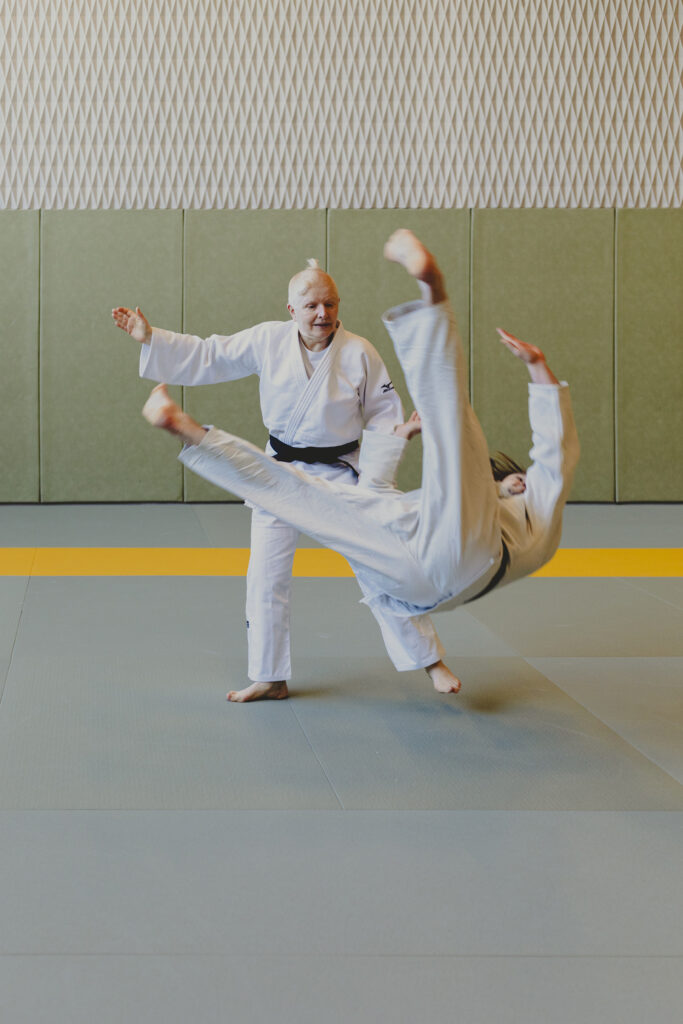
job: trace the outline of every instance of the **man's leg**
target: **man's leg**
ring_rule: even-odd
[[[248,655],[248,675],[252,683],[246,688],[228,693],[228,701],[241,702],[263,699],[281,699],[288,696],[287,680],[291,678],[290,621],[290,603],[293,559],[299,531],[258,508],[254,508],[252,512],[250,557],[246,585],[246,608]]]
[[[385,323],[394,343],[412,397],[422,420],[423,464],[419,530],[414,549],[417,557],[445,594],[461,592],[493,570],[500,556],[501,546],[497,515],[497,499],[484,435],[469,402],[465,360],[455,321],[447,301],[443,280],[435,260],[410,231],[400,231],[391,236],[385,248],[385,257],[402,265],[420,286],[424,302],[401,307],[387,315]]]

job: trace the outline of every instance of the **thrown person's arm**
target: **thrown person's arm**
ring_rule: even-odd
[[[262,351],[265,343],[268,325],[264,324],[227,336],[213,334],[206,338],[166,330],[152,326],[137,306],[135,311],[124,307],[117,307],[112,312],[113,323],[141,343],[140,360],[140,376],[169,384],[198,385],[236,380],[260,372]]]
[[[515,579],[532,572],[550,559],[559,545],[563,510],[569,495],[579,454],[579,444],[571,404],[568,385],[558,380],[549,368],[540,349],[527,344],[499,329],[501,340],[509,350],[526,364],[531,379],[529,385],[529,417],[532,433],[531,463],[526,473],[526,487],[523,493],[501,502],[500,511],[503,534],[510,547],[512,564],[506,580]]]

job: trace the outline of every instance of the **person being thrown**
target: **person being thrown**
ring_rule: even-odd
[[[264,507],[347,558],[353,568],[360,567],[365,574],[367,603],[404,617],[457,607],[535,571],[550,559],[559,545],[563,509],[569,494],[579,450],[567,383],[557,381],[540,349],[498,328],[501,343],[529,370],[529,414],[533,441],[528,472],[511,471],[496,483],[482,430],[468,399],[464,355],[440,270],[433,257],[410,231],[400,229],[385,244],[384,257],[401,265],[419,284],[423,299],[391,309],[384,318],[421,420],[423,443],[422,487],[405,495],[393,486],[395,472],[408,440],[404,436],[364,432],[359,465],[360,479],[357,487],[311,478],[295,468],[274,462],[247,441],[213,428],[207,431],[171,400],[163,384],[154,389],[142,412],[149,422],[179,436],[186,444],[179,458],[187,466],[214,483]]]
[[[270,436],[266,451],[271,456],[316,477],[352,484],[357,483],[358,441],[363,430],[391,433],[403,420],[402,406],[380,355],[368,340],[346,330],[338,317],[340,298],[335,280],[312,261],[290,279],[287,294],[288,319],[257,324],[235,334],[205,338],[153,328],[139,308],[118,307],[111,311],[114,323],[140,344],[140,374],[153,380],[189,386],[210,384],[258,375],[262,416]],[[298,529],[251,501],[251,548],[247,576],[246,608],[249,686],[228,692],[230,702],[286,698],[292,671],[290,628],[290,601],[293,561],[298,538]],[[398,671],[425,669],[437,691],[456,692],[461,684],[442,660],[443,648],[429,616],[400,617],[374,603],[372,607],[391,660]],[[356,579],[364,592],[364,577],[361,569]]]

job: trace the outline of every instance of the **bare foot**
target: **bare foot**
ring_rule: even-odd
[[[440,661],[426,668],[426,672],[430,677],[436,691],[443,694],[454,693],[458,693],[461,688],[461,682],[442,661]]]
[[[248,702],[260,700],[278,699],[286,699],[289,695],[286,681],[279,681],[277,682],[255,682],[243,689],[238,691],[230,691],[227,695],[227,700],[231,702]]]
[[[424,286],[423,291],[427,300],[434,304],[443,301],[446,297],[442,276],[434,257],[411,231],[407,229],[399,229],[392,234],[384,246],[384,255],[387,260],[400,264],[413,277]]]
[[[142,410],[142,415],[154,426],[162,428],[179,437],[191,444],[199,444],[207,431],[195,421],[177,405],[169,395],[165,384],[159,384],[152,391]]]

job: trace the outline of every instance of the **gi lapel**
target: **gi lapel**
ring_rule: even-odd
[[[343,326],[340,321],[332,341],[325,351],[325,354],[314,370],[310,379],[307,378],[299,345],[298,330],[295,335],[297,349],[296,352],[298,365],[297,379],[303,378],[303,387],[298,400],[292,409],[284,435],[281,440],[290,445],[295,443],[297,431],[327,381],[336,361],[343,340],[344,332]]]

